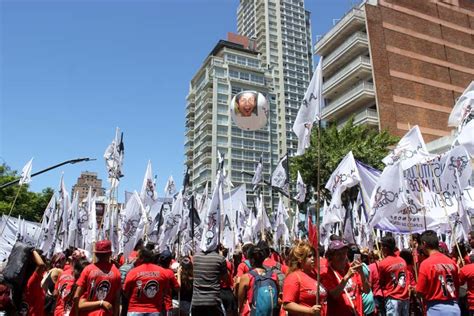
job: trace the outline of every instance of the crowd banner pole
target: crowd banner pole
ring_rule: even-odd
[[[317,190],[316,209],[315,214],[316,212],[316,225],[317,229],[316,233],[317,239],[318,244],[315,250],[316,252],[317,276],[317,282],[316,305],[319,305],[320,301],[320,254],[319,250],[320,236],[320,205],[321,193],[320,186],[321,178],[320,180],[321,162],[321,120],[318,120],[317,137],[317,154]]]

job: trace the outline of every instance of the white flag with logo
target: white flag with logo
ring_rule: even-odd
[[[463,93],[458,99],[453,108],[448,120],[448,126],[452,126],[457,127],[467,124],[472,118],[474,114],[474,81],[472,81]]]
[[[408,169],[418,163],[419,163],[432,156],[429,153],[427,149],[420,130],[418,126],[416,125],[408,131],[402,138],[397,145],[382,161],[387,165],[393,165],[396,163],[400,163],[403,170]]]
[[[21,185],[30,183],[31,181],[32,164],[33,158],[23,167],[21,174],[21,179],[19,180],[19,184]]]
[[[169,176],[169,177],[166,184],[164,189],[165,195],[165,197],[170,197],[175,196],[173,195],[177,192],[176,188],[176,185],[174,180],[172,176]]]
[[[105,152],[104,157],[108,174],[108,180],[111,184],[111,189],[118,187],[119,179],[124,176],[122,170],[123,166],[124,154],[123,133],[120,133],[119,128],[116,128],[116,132],[115,137],[111,144],[107,147]]]
[[[317,120],[321,110],[323,101],[322,96],[322,62],[323,58],[321,57],[303,99],[303,104],[301,105],[293,126],[293,130],[298,139],[298,146],[296,155],[303,155],[305,151],[310,145],[311,130],[314,122]]]
[[[358,184],[361,180],[352,151],[350,151],[341,161],[336,169],[331,175],[328,181],[325,186],[326,189],[330,191],[333,196],[338,191],[340,195],[348,188],[352,187]]]
[[[219,244],[220,224],[223,202],[223,176],[221,172],[222,171],[218,171],[217,177],[215,185],[209,206],[207,210],[206,214],[203,219],[203,232],[200,247],[202,251],[206,252],[216,250]]]
[[[48,254],[50,250],[54,245],[54,239],[57,217],[58,212],[56,206],[56,196],[53,194],[44,212],[43,219],[41,226],[41,233],[40,238],[38,241],[39,245],[39,249],[43,251],[44,254]]]
[[[289,194],[289,189],[288,166],[288,155],[284,155],[281,159],[272,174],[271,183],[272,187],[279,188],[282,192],[288,196]]]
[[[302,203],[305,201],[306,193],[306,186],[303,180],[299,171],[297,171],[297,185],[296,183],[297,189],[297,195],[293,198],[299,202]]]
[[[144,206],[140,197],[136,191],[135,191],[132,197],[128,202],[125,208],[123,221],[122,224],[122,229],[123,237],[122,235],[123,254],[125,258],[129,258],[128,257],[136,245],[139,239],[143,238],[144,236],[146,225],[148,224],[148,220]]]
[[[182,219],[183,209],[183,199],[182,192],[179,192],[174,201],[170,212],[168,212],[164,218],[164,222],[162,226],[158,244],[159,250],[162,251],[172,248],[177,238],[179,227]]]
[[[287,210],[283,203],[282,199],[280,196],[280,200],[278,205],[276,219],[274,235],[274,241],[273,239],[274,245],[278,245],[280,241],[280,237],[283,245],[289,245],[290,243],[289,231],[286,222],[289,218]]]

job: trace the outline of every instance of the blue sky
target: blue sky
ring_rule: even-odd
[[[119,190],[140,190],[148,159],[152,161],[154,173],[158,175],[157,188],[162,192],[169,174],[181,185],[184,159],[184,112],[190,80],[219,39],[225,39],[227,32],[236,32],[237,0],[148,0],[142,1],[120,0],[45,1],[1,0],[0,7],[0,162],[18,170],[33,156],[33,172],[66,160],[81,157],[97,158],[97,161],[65,166],[34,178],[31,187],[33,191],[40,191],[48,186],[57,189],[62,171],[69,190],[82,171],[96,171],[107,187],[105,165],[102,157],[106,147],[113,140],[116,126],[124,131],[125,152],[124,177]],[[353,0],[305,0],[306,9],[312,13],[313,43],[316,35],[325,33],[332,25],[334,19],[339,18],[349,10]]]

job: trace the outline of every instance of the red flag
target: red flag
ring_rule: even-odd
[[[317,249],[319,245],[318,242],[318,233],[317,226],[312,223],[312,217],[309,213],[308,216],[308,238],[314,249]]]

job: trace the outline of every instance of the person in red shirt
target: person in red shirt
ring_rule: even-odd
[[[257,247],[258,247],[263,250],[266,257],[263,263],[263,265],[265,268],[277,270],[281,271],[282,273],[286,275],[288,271],[288,267],[287,266],[276,261],[271,257],[271,253],[270,248],[267,242],[263,240],[262,240],[257,243]]]
[[[466,265],[460,269],[459,275],[460,285],[463,285],[467,283],[467,302],[468,308],[470,315],[474,315],[474,264],[471,263]]]
[[[388,315],[398,316],[399,315],[408,316],[409,312],[409,274],[405,260],[395,254],[396,247],[394,237],[386,235],[381,240],[382,251],[384,258],[378,265],[379,273],[379,281],[381,290],[385,299],[385,307]]]
[[[83,270],[77,282],[77,289],[74,296],[75,302],[78,302],[78,311],[83,315],[95,316],[118,315],[120,306],[120,297],[121,283],[120,272],[110,260],[112,253],[110,240],[102,240],[96,242],[94,251],[97,262],[89,265]]]
[[[460,310],[457,303],[459,283],[458,274],[458,268],[451,259],[439,252],[438,248],[439,244],[438,238],[436,232],[429,230],[422,233],[421,238],[421,246],[423,250],[429,257],[421,262],[418,277],[418,282],[415,290],[424,298],[427,308],[427,316],[441,315],[445,316],[452,315],[460,315]]]
[[[220,295],[224,308],[226,315],[236,315],[237,311],[237,306],[236,299],[233,292],[233,288],[234,284],[232,276],[233,267],[231,262],[227,258],[226,261],[227,275],[220,280]],[[228,255],[228,249],[220,245],[220,254],[226,259]]]
[[[289,273],[286,277],[284,282],[282,304],[283,302],[283,309],[288,312],[288,316],[297,315],[326,315],[326,306],[327,293],[324,287],[320,283],[319,288],[319,304],[316,306],[316,297],[318,289],[317,277],[314,272],[315,266],[315,251],[309,242],[303,241],[295,245],[290,252],[289,261]]]
[[[143,248],[139,252],[136,267],[130,270],[126,277],[123,288],[124,294],[129,299],[128,312],[138,316],[143,314],[152,315],[159,315],[163,312],[164,304],[164,295],[167,291],[170,283],[169,276],[165,269],[153,263],[155,258],[153,251],[151,249]]]
[[[355,261],[349,264],[348,257],[348,244],[343,240],[332,240],[329,245],[326,255],[328,262],[328,268],[326,272],[320,276],[322,284],[328,292],[327,315],[347,316],[351,315],[363,315],[363,311],[362,292],[369,293],[370,286],[362,270],[362,262]]]
[[[71,268],[71,265],[66,265],[64,270],[59,277],[55,288],[54,293],[56,297],[56,304],[54,312],[54,316],[61,316],[70,314],[74,315],[75,311],[73,311],[73,297],[76,286],[75,282],[79,278],[82,271],[89,263],[86,259],[79,259],[72,262],[73,268]]]
[[[265,251],[257,246],[252,246],[248,252],[248,256],[253,268],[246,274],[241,277],[240,283],[238,291],[238,307],[239,315],[244,316],[249,316],[251,311],[251,306],[253,299],[253,287],[255,280],[255,276],[252,276],[252,273],[256,273],[260,275],[264,275],[269,271],[263,265],[264,260],[266,257]],[[278,282],[277,277],[274,272],[271,277],[275,282],[275,284],[278,288]]]
[[[29,278],[26,286],[23,291],[23,296],[22,301],[19,308],[19,315],[38,316],[44,315],[45,299],[45,294],[41,286],[41,281],[46,268],[43,260],[37,251],[33,249],[32,254],[32,258],[36,266],[35,270]]]
[[[165,269],[163,272],[168,282],[166,289],[163,293],[164,294],[165,314],[163,315],[171,314],[173,309],[172,296],[172,290],[179,290],[180,286],[174,273],[172,269],[170,269],[170,265],[172,260],[172,254],[169,250],[165,250],[159,254],[158,265]]]

